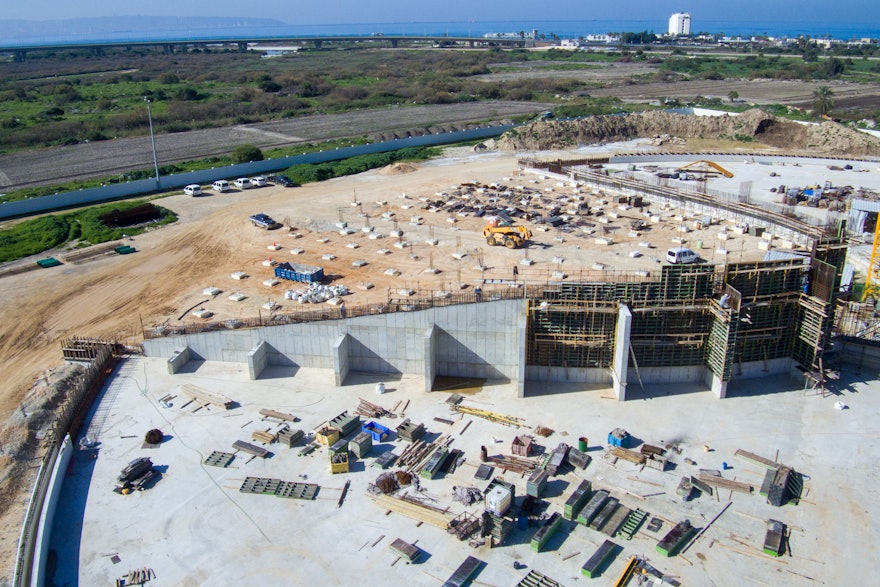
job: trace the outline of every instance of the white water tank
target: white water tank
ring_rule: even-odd
[[[512,500],[511,492],[508,488],[501,486],[496,486],[486,494],[485,499],[486,509],[497,516],[503,516],[511,506]]]

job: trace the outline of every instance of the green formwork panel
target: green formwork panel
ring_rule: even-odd
[[[538,530],[533,537],[531,541],[531,549],[535,552],[539,552],[545,545],[560,526],[562,521],[562,516],[558,513],[553,513]]]
[[[684,520],[671,529],[656,546],[657,551],[665,556],[670,557],[674,556],[678,551],[687,541],[695,531],[695,529],[688,520]]]

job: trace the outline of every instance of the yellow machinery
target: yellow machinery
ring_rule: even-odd
[[[877,266],[880,261],[880,215],[876,221],[871,255],[870,257],[865,286],[863,294],[863,299],[869,296],[876,296],[878,285],[880,282],[880,267]]]
[[[488,245],[502,245],[509,249],[521,248],[532,236],[531,230],[523,226],[513,225],[506,225],[489,222],[483,228],[482,233]]]
[[[676,169],[677,172],[684,171],[705,175],[717,173],[727,178],[732,178],[734,174],[714,162],[706,160],[697,160],[682,166]]]

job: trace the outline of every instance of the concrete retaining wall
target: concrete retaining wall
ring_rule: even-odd
[[[567,382],[593,384],[605,384],[610,386],[613,382],[611,370],[607,368],[574,368],[539,366],[529,365],[525,367],[525,377],[527,381]]]
[[[267,365],[331,369],[338,373],[348,370],[382,373],[426,375],[425,333],[433,325],[436,330],[434,336],[434,376],[454,376],[516,381],[523,358],[524,344],[520,323],[526,309],[524,300],[499,301],[441,307],[412,312],[401,312],[328,321],[237,330],[215,331],[145,340],[144,349],[147,356],[168,356],[183,346],[189,347],[194,354],[211,361],[247,363],[250,350],[262,342],[267,343]],[[339,340],[344,334],[349,342],[340,344]]]
[[[50,478],[42,504],[42,508],[35,541],[33,560],[33,572],[31,582],[33,587],[49,584],[45,575],[48,557],[52,526],[59,497],[63,486],[64,476],[73,453],[73,448],[69,434],[63,441],[53,467]]]
[[[867,371],[876,373],[880,372],[880,343],[850,338],[842,338],[841,358],[844,365],[855,367],[860,371]]]

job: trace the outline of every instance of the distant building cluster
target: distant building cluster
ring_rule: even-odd
[[[668,34],[671,36],[683,36],[690,35],[691,31],[691,17],[690,13],[675,13],[670,17],[668,27]]]

